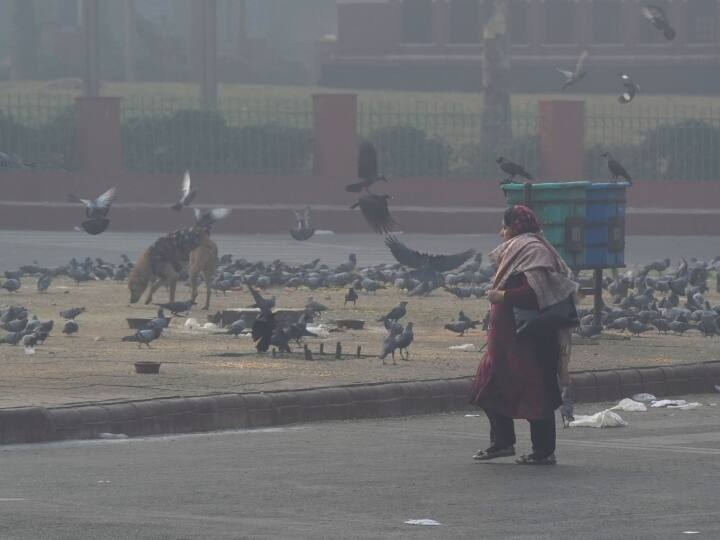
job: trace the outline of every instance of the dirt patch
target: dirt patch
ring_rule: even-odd
[[[0,346],[2,369],[0,407],[61,404],[96,401],[300,388],[354,383],[468,376],[474,373],[481,355],[477,352],[451,351],[450,346],[467,344],[484,345],[485,332],[473,331],[461,338],[442,328],[462,311],[480,320],[489,306],[485,300],[460,300],[440,290],[425,298],[407,298],[394,287],[376,294],[361,294],[357,306],[343,307],[344,289],[310,291],[306,289],[274,289],[266,292],[278,296],[278,307],[300,308],[310,296],[331,308],[318,322],[340,319],[363,319],[365,330],[334,332],[327,337],[307,339],[315,361],[304,361],[301,346],[292,348],[299,354],[288,357],[255,354],[250,338],[215,335],[222,330],[186,329],[184,317],[175,317],[168,331],[149,349],[121,341],[121,337],[131,334],[125,318],[155,315],[153,306],[129,306],[127,285],[108,282],[84,283],[78,287],[68,279],[55,279],[47,295],[36,293],[33,280],[25,279],[19,293],[0,293],[0,305],[23,304],[41,319],[55,318],[55,329],[46,344],[38,347],[34,355],[27,355],[22,347]],[[693,335],[665,336],[652,333],[629,339],[602,338],[575,345],[571,369],[576,370],[676,364],[717,359],[720,355],[720,340]],[[377,319],[403,299],[409,300],[407,321],[414,321],[416,339],[410,349],[410,360],[384,365],[376,356],[386,333]],[[236,291],[212,297],[211,313],[221,309],[249,306],[253,301],[247,291]],[[75,337],[66,337],[60,332],[63,322],[58,312],[71,306],[85,306],[88,311],[77,318],[81,329]],[[139,360],[162,361],[160,375],[137,375],[132,365]],[[201,324],[206,322],[208,313],[195,308],[191,315]],[[339,360],[334,359],[336,343],[341,341],[346,356]],[[179,286],[178,300],[188,298],[188,288]],[[159,290],[156,300],[165,302],[166,294]],[[353,356],[360,345],[364,357]],[[322,341],[326,355],[317,354]]]

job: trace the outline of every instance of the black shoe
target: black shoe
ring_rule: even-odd
[[[489,460],[501,457],[515,456],[516,454],[514,446],[509,446],[505,448],[489,448],[486,450],[479,450],[473,455],[473,459],[478,461]]]

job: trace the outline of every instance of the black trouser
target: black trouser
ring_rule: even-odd
[[[553,412],[549,417],[539,420],[529,420],[533,453],[542,459],[555,452],[556,443],[556,434],[555,417]],[[500,449],[515,445],[516,439],[513,419],[509,418],[497,413],[485,410],[490,424],[490,433],[491,447]]]

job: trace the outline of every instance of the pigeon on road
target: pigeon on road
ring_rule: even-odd
[[[404,317],[407,314],[406,307],[408,303],[407,301],[401,301],[398,306],[394,308],[386,315],[377,320],[379,322],[383,322],[384,320],[397,321]]]
[[[65,319],[70,320],[74,319],[81,314],[86,311],[86,307],[73,307],[64,310],[58,313]]]
[[[141,345],[144,344],[150,349],[150,343],[159,338],[162,333],[162,329],[158,328],[149,328],[147,329],[140,329],[134,334],[130,336],[126,336],[122,338],[122,341],[127,342],[134,342],[138,343],[138,348],[141,348]]]
[[[79,325],[76,321],[72,320],[66,320],[63,327],[62,333],[69,337],[73,334],[77,333],[79,330]]]

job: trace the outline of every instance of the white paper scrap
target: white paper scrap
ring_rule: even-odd
[[[406,524],[412,525],[431,526],[437,526],[442,525],[441,523],[436,521],[432,519],[411,519],[404,522]]]

